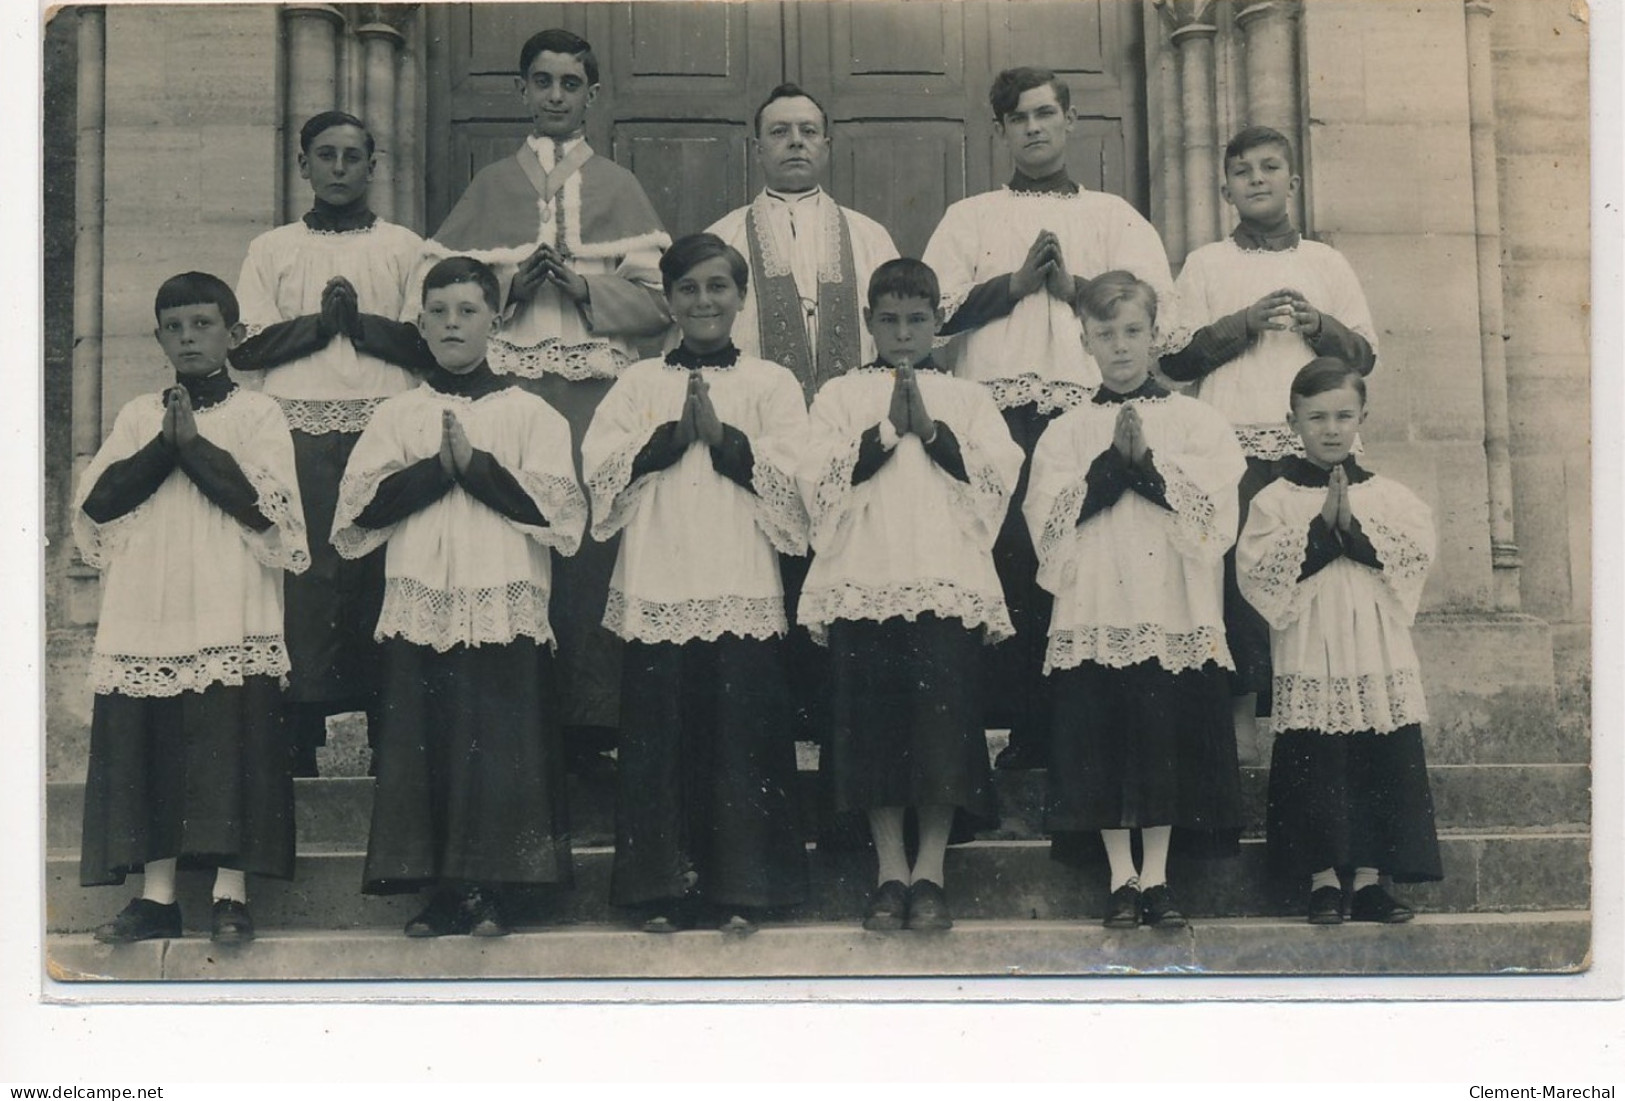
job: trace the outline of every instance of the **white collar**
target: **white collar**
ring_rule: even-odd
[[[820,186],[816,186],[808,191],[791,193],[783,192],[770,188],[764,188],[764,194],[768,197],[790,205],[795,205],[811,201],[816,201],[823,194]]]
[[[579,131],[573,135],[562,140],[543,137],[533,134],[527,136],[526,143],[540,158],[555,160],[569,154],[577,145],[584,141],[584,134]]]

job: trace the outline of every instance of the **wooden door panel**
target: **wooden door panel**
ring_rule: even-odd
[[[851,205],[886,226],[902,255],[919,256],[947,205],[966,195],[966,147],[962,127],[953,121],[921,122],[856,122],[843,129],[832,153],[831,191],[838,196],[853,196]]]
[[[613,140],[613,159],[636,173],[668,232],[674,237],[703,230],[732,209],[744,204],[749,198],[744,137],[748,127],[737,123],[650,123],[618,122]]]

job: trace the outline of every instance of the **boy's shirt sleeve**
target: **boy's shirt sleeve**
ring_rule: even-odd
[[[133,511],[153,495],[175,469],[176,459],[174,450],[159,434],[130,456],[108,464],[84,498],[81,509],[95,524],[104,525]]]
[[[120,505],[129,501],[128,485],[107,493],[96,505],[97,516],[85,507],[111,467],[123,463],[152,444],[159,432],[163,416],[161,395],[151,394],[132,400],[121,409],[108,436],[87,466],[79,481],[71,512],[71,525],[76,545],[86,563],[98,569],[105,569],[124,551],[131,530],[138,526],[148,510],[146,506],[162,480],[129,508],[119,511],[108,498],[117,497]],[[150,454],[137,465],[156,463],[156,456]],[[114,480],[121,483],[130,468],[124,467]],[[152,478],[155,471],[148,469],[145,478]]]
[[[355,517],[355,526],[373,530],[390,528],[436,502],[457,483],[446,471],[437,455],[427,457],[394,471],[381,479],[370,500]]]
[[[659,427],[667,422],[662,412],[652,408],[645,393],[647,382],[635,368],[620,376],[598,405],[581,445],[582,463],[592,519],[591,536],[604,542],[628,524],[642,495],[656,482],[655,476],[634,471],[639,456]]]
[[[567,557],[577,552],[588,521],[588,502],[576,478],[569,423],[543,400],[521,392],[525,409],[520,446],[516,454],[476,451],[475,460],[458,479],[466,491],[503,517],[528,538]]]
[[[403,395],[380,404],[352,450],[341,479],[330,540],[342,558],[359,559],[387,543],[400,521],[425,506],[408,507],[431,480],[422,463],[433,462],[435,480],[444,478],[437,455],[415,456],[407,450],[401,412]],[[383,486],[395,475],[413,467],[420,468],[413,475],[392,481],[388,491]],[[378,506],[368,513],[376,499]]]
[[[243,526],[254,532],[264,532],[272,523],[257,506],[258,493],[232,455],[200,434],[176,449],[178,464],[188,477],[209,500]]]
[[[1343,359],[1363,375],[1367,375],[1374,369],[1377,351],[1377,335],[1366,298],[1351,265],[1340,253],[1333,252],[1326,277],[1331,287],[1329,300],[1325,303],[1313,303],[1322,315],[1321,332],[1306,339],[1317,355],[1328,355]]]
[[[272,368],[310,356],[326,347],[336,334],[325,329],[317,313],[290,318],[282,316],[276,297],[277,278],[263,236],[251,242],[241,270],[235,293],[239,303],[240,319],[246,330],[246,338],[230,352],[230,364],[239,370],[262,370]]]
[[[218,456],[210,461],[205,479],[221,477],[217,487],[233,505],[227,514],[239,519],[239,533],[255,558],[265,567],[299,574],[310,566],[308,541],[295,464],[292,437],[283,414],[275,400],[249,392],[242,397],[256,399],[242,439],[209,438],[237,470],[235,476],[226,471]],[[250,502],[238,478],[246,481],[254,496]],[[246,522],[255,517],[267,521],[263,528]],[[208,425],[200,421],[200,440]],[[239,510],[244,518],[238,518],[232,510]]]
[[[661,253],[657,247],[635,250],[620,259],[614,272],[603,274],[582,274],[589,288],[588,300],[579,305],[587,328],[597,336],[650,337],[664,332],[671,326],[671,318],[661,286],[658,266]]]

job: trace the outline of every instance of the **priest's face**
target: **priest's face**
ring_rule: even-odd
[[[596,97],[599,85],[590,83],[582,62],[573,55],[543,50],[537,55],[523,79],[515,78],[520,95],[532,117],[534,133],[538,136],[559,139],[568,138],[582,129],[588,107]]]
[[[817,104],[807,97],[787,97],[772,101],[763,110],[760,117],[756,142],[757,155],[767,186],[777,191],[796,192],[807,191],[818,185],[828,163],[830,151],[823,114]]]
[[[1037,178],[1049,175],[1065,167],[1068,136],[1073,127],[1073,112],[1063,109],[1052,86],[1047,83],[1021,93],[1015,108],[995,123],[995,129],[1004,140],[1017,168],[1027,176]]]

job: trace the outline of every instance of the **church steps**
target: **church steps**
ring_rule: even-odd
[[[493,941],[464,937],[412,942],[392,931],[265,931],[253,945],[229,948],[213,945],[202,935],[109,948],[84,935],[51,936],[48,945],[50,975],[59,979],[255,980],[717,978],[974,975],[1011,977],[1167,975],[1187,978],[1191,986],[1158,987],[1160,996],[1201,995],[1201,977],[1295,975],[1307,972],[1372,976],[1573,971],[1587,962],[1592,924],[1586,912],[1557,911],[1532,914],[1423,915],[1407,926],[1312,927],[1300,921],[1261,918],[1219,919],[1194,923],[1184,931],[1108,931],[1089,921],[962,920],[948,934],[866,933],[852,924],[773,924],[744,939],[706,930],[659,937],[602,924],[520,933]],[[1130,995],[1134,987],[1098,982],[1075,990],[1087,997]],[[502,996],[566,996],[558,986],[511,988]],[[615,986],[568,996],[626,997]],[[1012,980],[1010,995],[1038,992]]]

